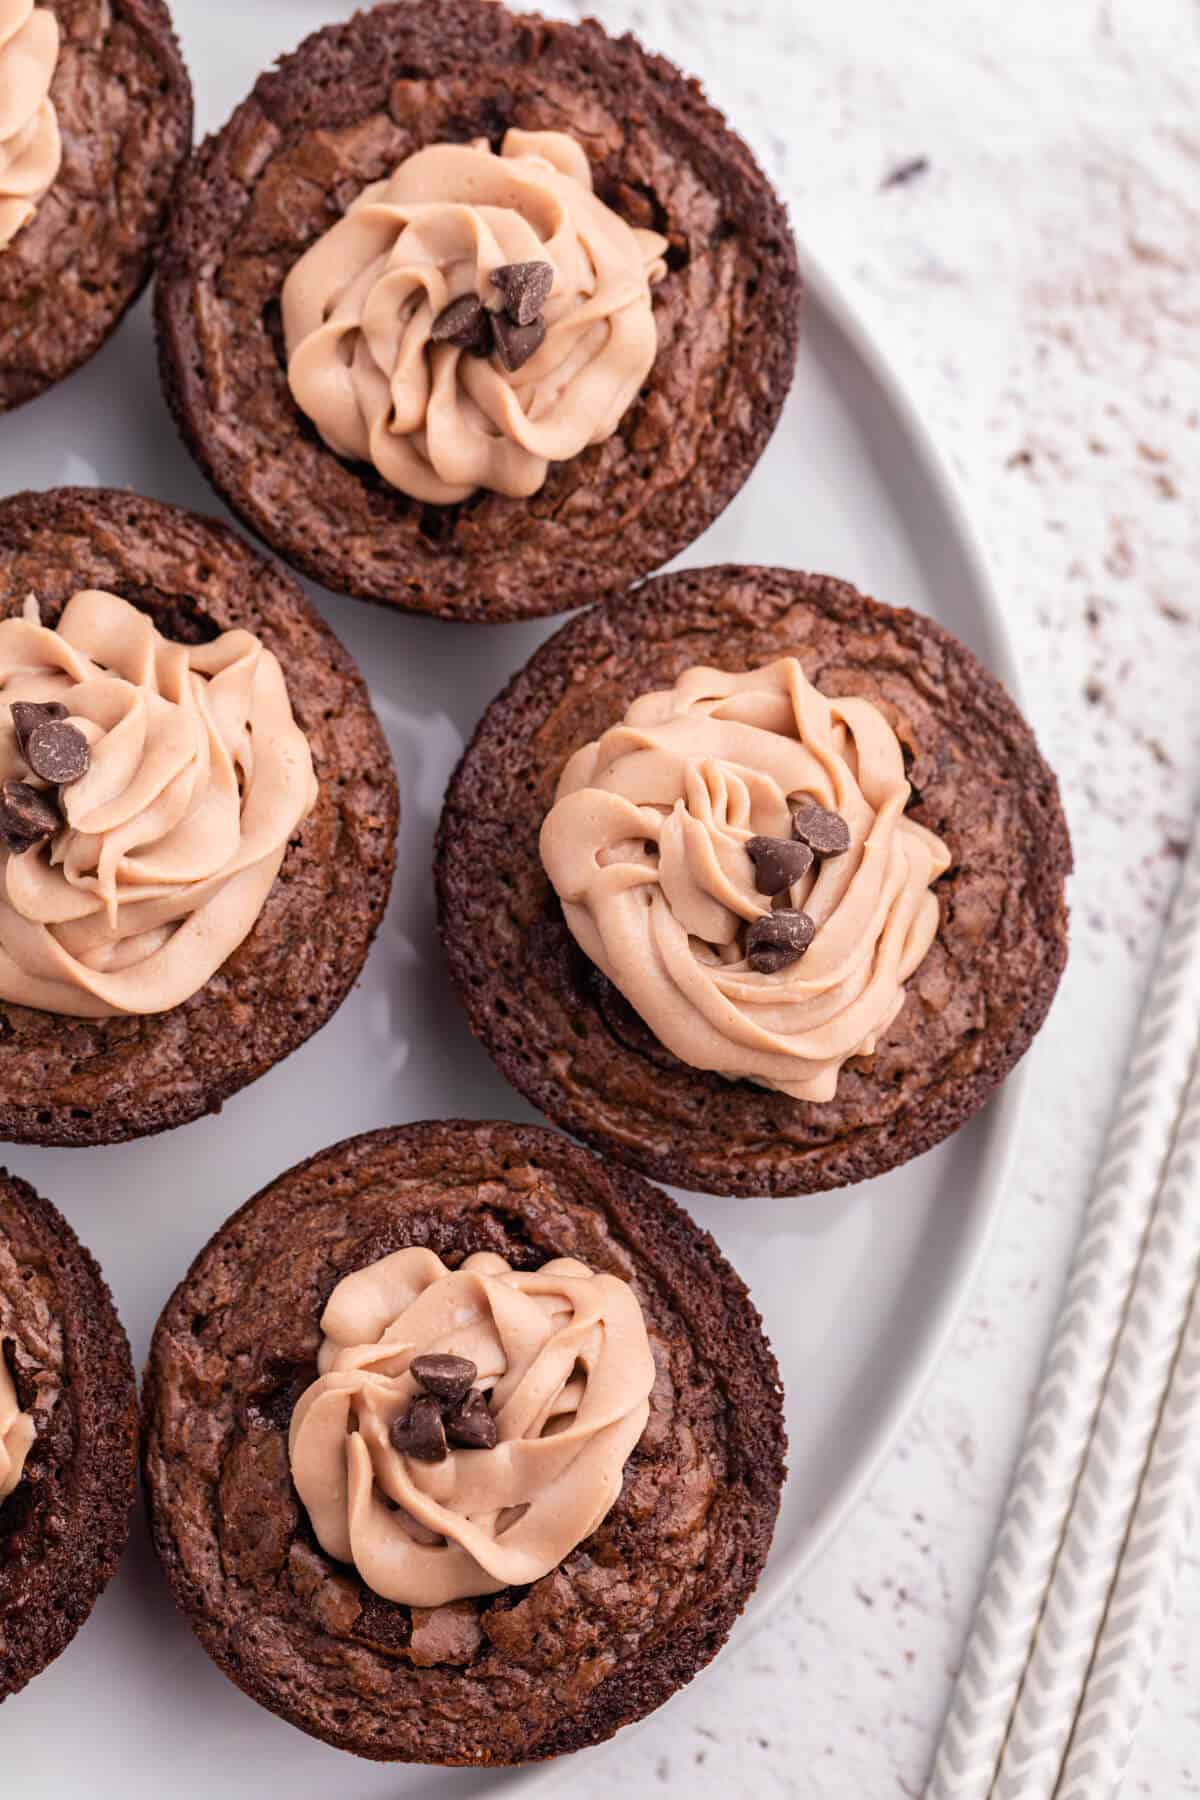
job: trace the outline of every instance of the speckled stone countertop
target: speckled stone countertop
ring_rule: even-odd
[[[901,1442],[833,1547],[769,1624],[646,1729],[571,1765],[575,1800],[625,1792],[876,1800],[922,1793],[1138,1007],[1200,783],[1200,9],[1190,0],[601,0],[544,6],[562,17],[587,11],[644,39],[698,76],[757,149],[790,201],[795,225],[841,283],[892,360],[960,476],[1008,613],[1028,711],[1062,782],[1077,853],[1072,963],[1039,1046],[1022,1150],[999,1230],[950,1352]],[[1162,1800],[1200,1793],[1200,1546],[1187,1566],[1125,1791]]]

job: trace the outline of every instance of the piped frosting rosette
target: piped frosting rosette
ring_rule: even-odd
[[[32,218],[57,176],[63,155],[56,109],[49,93],[59,57],[60,35],[55,13],[28,0],[0,0],[0,249],[7,245]]]
[[[323,1313],[319,1377],[297,1403],[290,1427],[291,1472],[318,1539],[330,1556],[355,1566],[368,1587],[389,1600],[426,1608],[535,1581],[552,1570],[599,1525],[621,1492],[623,1466],[645,1429],[655,1371],[640,1307],[628,1283],[569,1258],[555,1259],[534,1272],[516,1272],[498,1255],[478,1252],[452,1273],[429,1249],[409,1247],[341,1280]],[[439,1462],[423,1462],[394,1448],[393,1433],[419,1392],[409,1364],[431,1353],[463,1357],[474,1363],[498,1430],[495,1448],[453,1450]]]
[[[847,1058],[870,1053],[905,1001],[904,984],[926,956],[937,932],[940,909],[930,886],[951,862],[945,843],[905,814],[910,795],[899,739],[878,707],[863,698],[827,699],[807,680],[796,657],[787,657],[742,675],[692,667],[672,687],[637,699],[620,723],[570,758],[541,835],[541,857],[574,938],[669,1050],[690,1066],[770,1086],[801,1100],[829,1101]],[[850,848],[815,865],[780,898],[807,915],[815,929],[807,952],[777,973],[758,972],[746,959],[746,927],[772,912],[772,900],[759,891],[748,845],[755,837],[792,838],[791,802],[811,801],[843,818]]]
[[[201,646],[171,642],[136,607],[108,592],[84,591],[71,598],[54,629],[41,625],[36,601],[0,624],[0,780],[32,780],[8,711],[14,701],[58,703],[91,752],[86,773],[58,793],[62,825],[42,848],[4,856],[0,870],[0,999],[78,1017],[162,1013],[196,993],[248,935],[266,900],[292,835],[311,809],[317,789],[309,745],[295,722],[279,662],[250,631],[232,630]]]
[[[529,496],[544,484],[550,462],[566,460],[610,437],[644,381],[658,349],[650,286],[665,271],[663,237],[629,225],[594,194],[588,158],[567,134],[512,130],[496,155],[485,142],[431,145],[405,160],[389,179],[369,185],[340,220],[309,249],[289,274],[281,296],[289,378],[294,398],[336,453],[372,464],[388,483],[422,502],[456,503],[482,487],[510,496]],[[501,309],[494,271],[531,262],[547,263],[553,272],[540,347],[514,370],[500,358],[434,339],[434,325],[452,302],[474,295],[490,311]]]

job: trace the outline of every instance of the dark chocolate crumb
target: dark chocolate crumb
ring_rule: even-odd
[[[905,185],[926,174],[929,170],[931,165],[928,157],[921,155],[903,161],[893,166],[880,183],[881,191]]]

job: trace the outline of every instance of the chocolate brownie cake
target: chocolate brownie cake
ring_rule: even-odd
[[[155,1543],[176,1599],[215,1662],[254,1699],[319,1738],[376,1760],[486,1766],[537,1760],[595,1743],[655,1708],[715,1655],[758,1580],[770,1543],[785,1469],[779,1374],[746,1289],[710,1239],[665,1195],[547,1130],[495,1123],[431,1122],[369,1133],[326,1151],[272,1183],[215,1234],[167,1305],[154,1335],[144,1388],[144,1471]]]
[[[98,1267],[58,1211],[24,1182],[0,1171],[0,1702],[17,1691],[66,1648],[113,1574],[126,1543],[137,1475],[137,1402],[128,1344]]]
[[[485,714],[449,788],[436,849],[440,916],[448,964],[474,1030],[515,1085],[563,1127],[647,1175],[716,1194],[802,1193],[867,1179],[931,1147],[972,1116],[1026,1049],[1046,1014],[1065,961],[1070,844],[1054,778],[1010,697],[965,648],[932,620],[870,600],[832,577],[732,565],[670,574],[571,622],[542,647]]]
[[[262,560],[225,527],[176,508],[117,491],[61,489],[0,502],[0,990],[0,1136],[12,1141],[82,1145],[132,1138],[195,1119],[267,1070],[326,1022],[358,976],[390,891],[398,802],[388,748],[354,663],[290,577]]]
[[[174,180],[192,145],[192,102],[189,82],[164,0],[9,0],[0,10],[0,84],[6,103],[0,126],[0,412],[19,406],[75,370],[100,349],[148,280]]]
[[[511,619],[561,611],[621,590],[691,542],[727,505],[753,468],[777,421],[794,371],[801,285],[784,210],[748,151],[692,83],[630,38],[508,11],[493,0],[382,4],[316,34],[259,81],[224,129],[199,150],[178,190],[156,291],[161,367],[167,397],[187,444],[228,504],[287,560],[335,589],[386,604],[468,620]]]

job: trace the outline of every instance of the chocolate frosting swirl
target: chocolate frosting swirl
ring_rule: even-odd
[[[317,788],[308,742],[294,720],[280,664],[252,633],[236,629],[196,647],[162,637],[148,616],[111,593],[92,590],[74,595],[53,630],[43,626],[32,597],[21,616],[0,621],[0,778],[31,781],[8,709],[14,701],[59,702],[90,747],[90,766],[82,778],[59,790],[64,825],[45,846],[0,860],[0,999],[62,1014],[86,1017],[162,1013],[196,993],[247,936],[267,899],[291,836],[315,803]]]
[[[0,1502],[13,1492],[22,1475],[26,1459],[35,1437],[33,1418],[20,1410],[14,1385],[0,1348]]]
[[[389,1600],[426,1608],[539,1580],[596,1529],[620,1494],[623,1466],[646,1427],[654,1368],[640,1306],[627,1282],[568,1258],[555,1259],[533,1273],[515,1272],[495,1253],[472,1254],[453,1274],[429,1249],[408,1247],[341,1280],[325,1308],[318,1379],[297,1402],[289,1431],[292,1475],[318,1539],[330,1556],[354,1565],[369,1587]],[[436,1352],[466,1357],[477,1365],[479,1385],[488,1390],[500,1441],[490,1450],[452,1450],[443,1462],[421,1462],[394,1449],[390,1433],[420,1390],[408,1367],[415,1357]]]
[[[348,458],[371,462],[388,483],[422,502],[457,503],[482,486],[508,496],[528,496],[542,487],[551,461],[564,461],[611,436],[646,378],[658,346],[649,285],[664,273],[662,236],[630,226],[594,195],[588,158],[565,133],[508,130],[498,156],[483,139],[471,145],[439,144],[414,153],[387,179],[367,187],[344,216],[305,253],[286,280],[281,301],[292,395],[332,449]],[[496,354],[480,358],[450,343],[431,342],[433,323],[452,301],[473,294],[492,311],[501,306],[492,271],[529,260],[549,263],[555,276],[544,310],[546,337],[532,358],[510,373]]]
[[[870,1052],[904,1003],[904,983],[922,962],[937,932],[940,910],[930,885],[950,864],[946,844],[904,813],[910,794],[900,741],[877,706],[862,698],[826,699],[806,678],[795,656],[742,675],[692,667],[668,689],[638,698],[621,722],[569,760],[541,835],[541,856],[573,936],[669,1050],[690,1066],[772,1087],[801,1100],[831,1101],[845,1060]],[[850,831],[849,851],[817,863],[780,898],[809,915],[817,929],[806,954],[777,973],[756,973],[745,960],[745,927],[771,911],[771,900],[758,892],[747,844],[754,836],[792,838],[790,799],[804,798],[841,815]]]
[[[60,36],[56,16],[46,8],[33,6],[33,0],[0,0],[0,249],[7,245],[33,217],[38,205],[53,184],[61,165],[62,149],[56,109],[49,93],[59,56]]]

